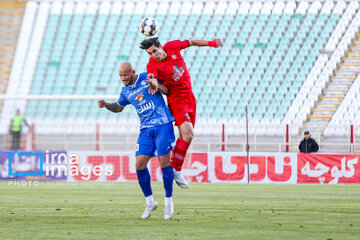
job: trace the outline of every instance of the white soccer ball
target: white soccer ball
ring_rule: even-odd
[[[159,29],[158,23],[156,19],[151,17],[147,17],[142,20],[141,21],[139,25],[139,29],[142,34],[148,37],[153,36],[158,32],[158,27]]]

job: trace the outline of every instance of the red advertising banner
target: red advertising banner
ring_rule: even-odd
[[[307,154],[285,153],[250,153],[250,167],[248,164],[246,153],[240,152],[200,152],[198,153],[188,153],[185,159],[182,171],[183,176],[190,182],[226,182],[247,183],[247,175],[249,170],[251,183],[321,183],[338,184],[345,183],[360,183],[360,155],[338,154]],[[75,153],[67,153],[67,158],[54,170],[54,174],[61,168],[67,181],[114,181],[118,182],[137,181],[137,177],[135,167],[135,156],[133,152],[123,152],[79,151]],[[162,177],[160,165],[157,158],[152,158],[148,165],[152,181],[162,181]],[[0,179],[7,179],[9,166],[8,162],[5,158],[0,163]],[[26,162],[14,162],[12,167],[14,171],[18,168],[24,169]],[[43,165],[45,171],[49,167],[47,163],[46,156]],[[49,152],[49,156],[54,152]],[[2,154],[6,157],[6,153]]]
[[[72,173],[69,177],[69,181],[137,181],[135,166],[135,157],[133,152],[97,152],[77,152],[77,158],[69,162],[69,168]],[[247,183],[247,160],[246,153],[220,152],[212,152],[210,153],[188,153],[185,159],[182,171],[183,176],[190,182],[232,182]],[[250,155],[250,181],[254,183],[296,183],[297,169],[297,154],[289,153],[256,153]],[[157,158],[152,158],[148,165],[152,181],[162,181],[161,169]]]
[[[137,181],[137,177],[135,167],[135,156],[133,152],[117,152],[79,151],[68,163],[69,172],[71,173],[69,176],[69,181]],[[209,182],[208,175],[208,153],[188,153],[183,164],[182,174],[189,182]],[[151,181],[162,181],[161,169],[158,158],[152,158],[149,162],[148,166],[151,176]]]
[[[298,154],[297,163],[297,183],[319,183],[321,184],[326,183],[331,184],[354,183],[360,183],[360,165],[359,161],[360,155],[338,154]]]
[[[250,177],[250,182],[255,183],[296,183],[297,169],[297,154],[291,153],[250,153],[250,165],[249,169]],[[247,183],[247,175],[248,163],[246,153],[222,152],[217,152],[213,153],[209,153],[208,161],[209,179],[212,182],[232,182]]]

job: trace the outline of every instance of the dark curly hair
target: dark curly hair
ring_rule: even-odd
[[[152,38],[144,39],[140,44],[140,48],[145,50],[149,48],[153,45],[158,48],[160,45],[160,40],[159,42],[158,37],[156,37]]]

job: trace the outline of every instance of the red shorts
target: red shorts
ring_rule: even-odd
[[[175,119],[175,126],[176,124],[179,128],[184,122],[190,122],[195,128],[196,112],[196,106],[195,108],[194,106],[193,111],[189,112],[190,111],[180,108],[178,108],[170,109]]]

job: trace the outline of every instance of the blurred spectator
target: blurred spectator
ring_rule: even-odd
[[[301,153],[306,153],[317,152],[319,149],[319,147],[315,140],[311,138],[309,131],[305,131],[304,134],[304,139],[300,142],[299,149]]]
[[[11,120],[9,127],[9,132],[12,138],[12,142],[11,149],[15,150],[20,148],[20,144],[22,128],[22,124],[25,123],[25,124],[29,129],[31,128],[30,126],[25,119],[23,115],[20,114],[20,110],[18,109],[17,108],[16,113]]]

